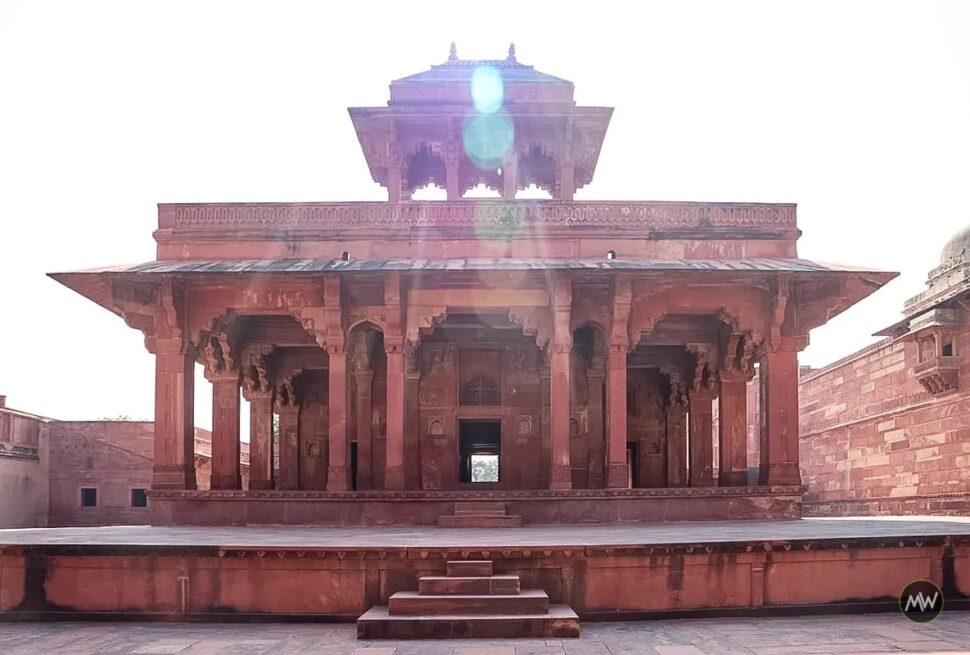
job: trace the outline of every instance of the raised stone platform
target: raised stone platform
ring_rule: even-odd
[[[293,491],[201,491],[157,490],[149,492],[151,523],[160,526],[193,525],[217,526],[270,525],[490,527],[514,527],[518,525],[685,521],[798,519],[801,515],[802,488],[798,486],[762,486],[758,487],[709,487],[611,490],[603,489],[501,491],[361,491],[357,492]],[[504,506],[492,521],[449,518],[471,513],[465,509],[476,504],[482,506]]]
[[[520,578],[520,589],[541,589],[553,605],[568,605],[584,620],[699,614],[895,610],[900,589],[913,579],[926,578],[942,586],[949,610],[960,606],[970,594],[970,519],[918,517],[870,518],[568,526],[531,526],[501,530],[485,529],[253,527],[196,528],[126,527],[0,530],[0,619],[123,617],[189,620],[248,620],[279,617],[353,621],[375,606],[386,606],[394,593],[419,590],[421,578],[481,577],[473,564],[460,575],[448,576],[448,561],[493,560],[495,576]]]

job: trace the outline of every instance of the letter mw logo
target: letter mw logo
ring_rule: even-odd
[[[931,621],[939,615],[943,607],[943,596],[940,589],[932,582],[925,580],[916,580],[906,585],[899,596],[899,605],[903,614],[912,621],[923,623]]]

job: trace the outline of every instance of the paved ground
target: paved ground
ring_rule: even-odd
[[[68,623],[0,624],[0,652],[4,655],[212,655],[713,655],[792,655],[866,653],[931,653],[952,655],[970,653],[970,612],[946,612],[929,624],[915,624],[898,614],[756,619],[706,619],[625,623],[586,623],[581,638],[574,640],[436,641],[414,642],[357,642],[354,625],[346,624],[181,624]]]
[[[810,518],[791,521],[743,521],[531,526],[498,530],[467,528],[456,529],[383,527],[362,528],[314,527],[178,527],[122,526],[87,528],[0,529],[0,545],[71,544],[202,546],[333,547],[353,548],[378,545],[385,548],[418,547],[578,546],[583,545],[633,545],[791,540],[845,539],[865,537],[909,537],[943,535],[970,535],[970,517],[907,517]]]

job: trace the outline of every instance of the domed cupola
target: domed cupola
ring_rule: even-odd
[[[942,251],[940,263],[942,267],[948,267],[958,262],[963,262],[970,261],[970,225],[967,225],[953,236],[947,243]]]

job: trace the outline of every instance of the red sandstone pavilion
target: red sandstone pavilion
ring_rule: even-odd
[[[520,64],[511,49],[507,59],[490,61],[450,60],[427,71],[392,82],[387,107],[349,109],[371,176],[388,190],[388,202],[160,204],[156,261],[135,266],[53,274],[54,278],[124,318],[156,356],[155,452],[151,515],[155,525],[205,524],[462,525],[681,519],[798,518],[801,500],[798,454],[798,352],[807,345],[809,331],[885,284],[894,274],[819,264],[798,258],[794,204],[575,201],[574,192],[592,180],[612,108],[576,106],[572,83]],[[213,387],[211,491],[196,491],[193,463],[193,366],[200,361]],[[746,383],[760,366],[763,441],[757,482],[749,485],[746,456]],[[250,488],[240,488],[240,391],[251,404]],[[447,190],[447,201],[413,201],[410,194],[429,183]],[[501,199],[465,199],[462,194],[480,183],[501,193]],[[550,200],[520,200],[515,194],[532,184],[550,193]],[[273,413],[279,413],[279,462],[274,462]],[[713,435],[714,402],[721,418]]]
[[[357,619],[361,637],[578,636],[579,617],[604,619],[714,610],[757,613],[826,606],[829,610],[897,608],[900,589],[915,577],[932,580],[943,588],[949,609],[970,594],[970,530],[963,524],[818,520],[734,521],[800,518],[798,355],[812,329],[884,285],[895,274],[825,265],[798,258],[794,204],[575,201],[575,190],[591,182],[612,109],[575,105],[572,84],[509,58],[489,61],[460,60],[453,49],[447,63],[391,83],[388,106],[349,110],[372,178],[388,189],[388,203],[160,204],[156,262],[52,276],[140,329],[157,362],[153,485],[148,498],[153,527],[103,528],[85,532],[0,531],[0,619],[119,614],[183,619],[277,617]],[[200,362],[213,388],[211,490],[197,490],[193,460],[193,372]],[[747,387],[758,369],[759,462],[747,462]],[[240,476],[240,393],[251,403],[249,488]],[[430,184],[446,189],[447,201],[416,201],[411,195]],[[483,184],[501,198],[466,199],[465,192]],[[532,185],[549,193],[547,201],[516,198]]]

